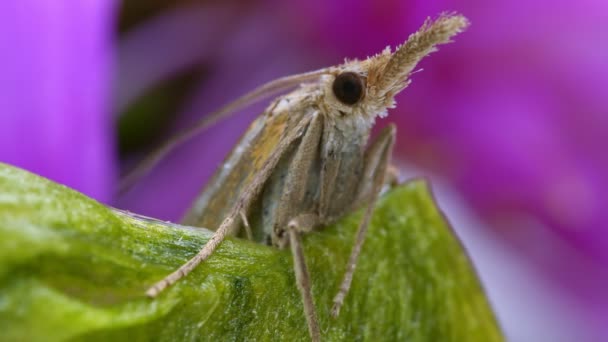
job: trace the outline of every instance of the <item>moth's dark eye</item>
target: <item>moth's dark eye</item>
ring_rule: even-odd
[[[351,72],[346,72],[341,74],[336,77],[333,83],[332,89],[337,99],[341,102],[348,105],[352,105],[356,103],[363,97],[364,93],[364,86],[363,81],[361,77],[355,73]]]

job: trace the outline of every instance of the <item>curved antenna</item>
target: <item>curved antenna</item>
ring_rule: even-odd
[[[313,80],[326,73],[331,69],[324,68],[318,70],[284,77],[271,81],[260,86],[202,118],[198,122],[179,133],[174,136],[153,151],[122,178],[119,184],[118,190],[118,194],[122,194],[129,190],[138,179],[144,175],[164,157],[176,147],[197,135],[207,128],[228,117],[233,113],[277,93],[285,91],[298,85],[302,82]]]

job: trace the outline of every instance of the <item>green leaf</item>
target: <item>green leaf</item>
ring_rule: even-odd
[[[277,249],[234,238],[224,242],[214,255],[183,280],[154,300],[144,297],[145,289],[172,271],[197,252],[210,236],[211,231],[184,227],[128,214],[105,206],[70,189],[11,166],[0,164],[0,339],[13,341],[100,340],[106,341],[263,340],[309,340],[299,292],[295,284],[290,251]],[[396,188],[382,198],[377,207],[346,302],[337,321],[329,317],[331,302],[341,278],[361,213],[351,215],[333,226],[304,237],[305,249],[312,279],[315,300],[324,340],[451,341],[503,341],[502,336],[474,271],[466,254],[434,203],[427,184],[422,181],[413,181]]]

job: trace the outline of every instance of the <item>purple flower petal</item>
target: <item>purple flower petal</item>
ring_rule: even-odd
[[[102,201],[109,201],[114,177],[112,126],[109,103],[109,91],[112,72],[113,52],[114,1],[104,0],[84,1],[64,1],[25,0],[0,2],[0,88],[0,130],[0,161],[21,167],[72,187]]]

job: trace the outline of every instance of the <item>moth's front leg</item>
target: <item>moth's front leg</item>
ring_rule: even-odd
[[[355,242],[349,258],[343,280],[338,291],[333,301],[333,305],[331,313],[333,317],[337,317],[345,297],[351,286],[353,274],[356,267],[358,257],[360,253],[374,208],[375,204],[385,182],[389,168],[391,156],[396,134],[396,127],[391,124],[382,131],[380,135],[368,149],[365,155],[365,162],[363,176],[360,183],[359,190],[355,204],[358,208],[359,205],[366,204],[366,210],[357,232]]]
[[[172,273],[148,289],[146,293],[149,297],[156,297],[165,289],[190,273],[198,265],[210,257],[221,243],[233,230],[237,222],[239,215],[246,218],[246,211],[250,207],[252,202],[257,196],[281,158],[295,141],[301,136],[302,132],[309,124],[309,120],[303,120],[298,126],[283,139],[279,143],[275,150],[270,155],[263,164],[262,168],[245,187],[227,216],[220,225],[211,237],[198,253]]]

